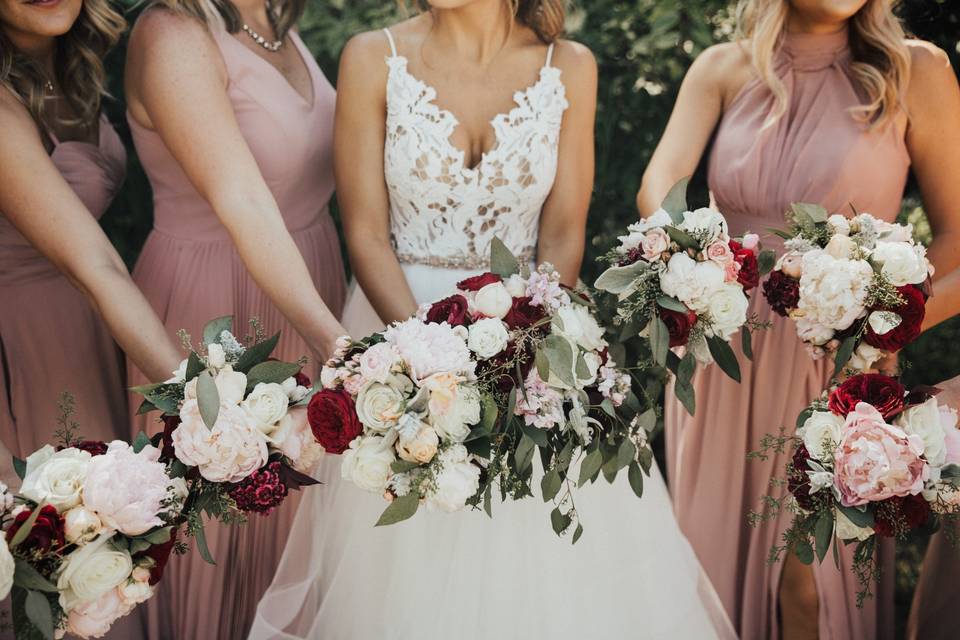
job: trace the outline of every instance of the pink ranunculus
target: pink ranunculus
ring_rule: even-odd
[[[129,613],[132,608],[123,602],[117,587],[106,592],[96,600],[85,602],[73,608],[69,613],[67,619],[67,632],[82,638],[99,638],[104,636],[110,629],[116,620]]]
[[[166,466],[159,461],[160,451],[149,444],[136,454],[131,446],[121,441],[109,443],[106,454],[91,459],[83,489],[84,507],[97,513],[103,523],[109,527],[129,536],[141,535],[150,529],[163,524],[160,514],[167,508],[162,504],[168,497],[171,480],[166,472]]]
[[[642,251],[642,255],[645,260],[652,262],[660,259],[662,254],[668,249],[670,242],[670,238],[663,228],[656,227],[647,231],[644,235],[640,245]]]
[[[847,415],[842,439],[834,454],[835,472],[835,483],[841,494],[841,503],[845,506],[857,506],[872,502],[882,501],[894,497],[903,497],[919,493],[930,474],[929,466],[923,459],[923,441],[919,436],[906,434],[902,429],[885,423],[882,415],[871,404],[859,403],[854,410]]]
[[[941,422],[945,437],[946,457],[945,464],[953,464],[960,465],[960,428],[958,428],[958,415],[956,409],[941,404],[939,407]],[[960,494],[960,490],[956,493]]]

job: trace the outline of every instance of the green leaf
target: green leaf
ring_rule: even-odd
[[[646,326],[649,320],[645,319],[642,320],[635,317],[622,324],[618,339],[622,343],[638,335]],[[617,360],[618,363],[622,363],[622,360]]]
[[[27,593],[24,606],[26,615],[31,624],[46,638],[53,640],[54,632],[53,614],[51,608],[50,601],[39,591],[28,590]]]
[[[14,471],[20,479],[23,480],[26,474],[26,464],[25,460],[18,458],[20,457],[12,456]]]
[[[549,335],[544,342],[544,348],[546,352],[550,366],[550,371],[554,374],[562,381],[572,387],[576,387],[576,382],[574,379],[574,373],[572,369],[574,362],[574,355],[570,342],[564,338],[558,335]]]
[[[813,562],[814,556],[814,551],[808,540],[802,540],[794,545],[794,552],[797,558],[805,565],[809,565]]]
[[[483,506],[484,510],[488,516],[492,518],[492,485],[488,484],[485,489],[483,495]]]
[[[31,531],[45,503],[40,503],[33,508],[31,513],[25,521],[19,528],[9,544],[10,549],[15,548],[25,540]]]
[[[835,362],[834,377],[838,376],[842,371],[847,362],[849,361],[853,354],[857,344],[857,338],[854,336],[849,336],[843,340],[835,355]]]
[[[161,387],[165,386],[166,383],[152,383],[148,384],[131,387],[130,386],[129,391],[140,394],[146,396],[150,394],[155,391]]]
[[[609,416],[612,417],[616,417],[616,411],[611,400],[609,398],[605,398],[600,405],[601,410]]]
[[[839,506],[837,508],[854,524],[859,527],[873,527],[875,524],[874,514],[868,510],[861,511],[859,508]]]
[[[395,460],[391,465],[391,470],[395,473],[403,473],[408,472],[420,466],[418,463],[410,461],[404,460]]]
[[[185,380],[191,380],[200,374],[205,368],[205,367],[199,355],[192,350],[188,358],[185,374]]]
[[[675,242],[683,249],[696,249],[700,246],[695,238],[685,231],[673,226],[668,226],[664,228],[671,240]]]
[[[797,419],[795,427],[799,430],[805,423],[813,414],[813,409],[808,408],[801,412]]]
[[[753,357],[752,342],[752,335],[746,326],[741,329],[741,342],[742,350],[746,358],[752,361]]]
[[[420,501],[420,496],[415,492],[412,491],[406,495],[395,498],[384,511],[378,520],[375,526],[385,526],[394,524],[410,518],[415,514],[419,507]]]
[[[638,277],[650,268],[649,264],[643,261],[639,261],[632,264],[623,266],[612,266],[602,273],[596,280],[594,285],[596,289],[618,295],[622,299],[630,295],[636,289]]]
[[[833,512],[829,510],[823,513],[816,522],[814,536],[815,534],[816,554],[820,562],[822,563],[829,549],[830,544],[833,537],[834,523]]]
[[[731,378],[739,383],[741,380],[741,374],[739,364],[735,355],[732,349],[726,341],[721,338],[715,336],[707,338],[708,347],[710,352],[714,359],[723,371]]]
[[[214,319],[207,323],[203,330],[203,345],[209,345],[215,343],[219,343],[222,332],[226,330],[232,333],[233,325],[233,316],[223,316],[218,318]]]
[[[683,220],[682,214],[687,210],[687,203],[686,194],[690,178],[689,176],[680,180],[672,187],[663,201],[661,206],[671,217],[675,224],[680,224]]]
[[[251,391],[260,383],[275,383],[279,384],[288,378],[295,376],[300,371],[300,367],[297,363],[292,363],[276,361],[267,361],[256,365],[251,368],[247,375],[247,392]]]
[[[508,407],[507,411],[505,415],[506,417],[505,421],[509,422],[515,414],[517,395],[518,392],[516,387],[512,388],[508,397]],[[507,425],[505,423],[504,427]]]
[[[562,513],[558,507],[552,510],[551,515],[551,521],[554,532],[558,535],[561,535],[569,526],[571,522],[571,517],[567,514]]]
[[[158,545],[168,543],[171,537],[173,530],[173,526],[167,526],[155,530],[147,534],[142,538],[152,545]]]
[[[665,323],[659,316],[655,316],[650,324],[649,339],[654,362],[661,366],[665,366],[669,349],[669,342],[670,340],[669,331]]]
[[[503,278],[507,278],[515,274],[520,272],[520,266],[518,260],[513,254],[499,238],[495,236],[491,242],[491,271]]]
[[[171,478],[180,478],[184,477],[189,469],[183,462],[177,459],[174,459],[169,463],[168,474]]]
[[[603,463],[603,455],[598,449],[589,453],[583,460],[581,464],[579,477],[578,486],[582,486],[597,474]]]
[[[516,448],[514,455],[518,474],[523,475],[530,467],[536,447],[536,445],[530,437],[524,434]]]
[[[677,383],[689,386],[696,368],[696,360],[691,350],[687,350],[684,356],[681,360],[676,373]]]
[[[637,425],[649,433],[653,431],[657,423],[657,414],[655,408],[651,408],[640,414],[637,420]]]
[[[554,499],[558,493],[562,485],[562,481],[558,468],[553,468],[544,475],[541,481],[541,491],[544,502],[548,502]]]
[[[129,543],[128,552],[132,555],[139,553],[148,549],[152,546],[150,543],[144,539],[140,538],[130,538]]]
[[[58,593],[58,589],[56,585],[43,576],[30,564],[27,561],[20,558],[15,558],[15,563],[14,584],[25,589],[30,590],[42,591],[50,593]]]
[[[581,537],[583,533],[583,528],[582,524],[578,522],[577,526],[572,537],[572,544],[576,544]]]
[[[681,313],[687,313],[688,311],[687,307],[682,302],[670,296],[662,295],[657,298],[657,305],[663,308],[675,311]]]
[[[196,388],[197,398],[199,411],[204,423],[208,429],[212,429],[216,422],[219,413],[220,405],[220,399],[218,390],[214,381],[209,371],[204,371],[198,376]]]
[[[696,409],[695,391],[693,386],[690,384],[685,384],[678,381],[674,386],[674,391],[675,395],[687,411],[689,415],[694,416]]]
[[[799,217],[803,219],[808,219],[813,223],[825,223],[829,216],[829,212],[822,206],[817,204],[803,203],[792,203],[791,210],[795,217]]]
[[[471,453],[479,457],[487,460],[490,459],[492,450],[492,443],[489,436],[485,436],[464,442],[465,448]]]
[[[636,453],[636,448],[632,441],[628,438],[624,438],[617,452],[617,460],[618,470],[626,467],[634,461]]]
[[[770,273],[773,269],[776,263],[776,255],[774,251],[770,250],[761,250],[758,256],[758,267],[760,276],[764,276]]]
[[[150,438],[141,430],[137,435],[133,442],[132,446],[134,453],[138,453],[144,449],[147,445],[151,444]]]
[[[534,442],[537,446],[544,447],[548,447],[548,436],[546,431],[525,423],[526,422],[520,422],[522,432]]]
[[[204,561],[212,565],[217,565],[211,554],[206,540],[204,523],[203,522],[202,517],[198,516],[197,519],[199,526],[195,527],[193,532],[199,554]]]
[[[279,332],[272,336],[246,349],[237,361],[234,369],[241,372],[246,373],[256,365],[266,361],[270,356],[278,343],[280,336]]]
[[[543,348],[538,348],[535,353],[535,365],[538,374],[542,380],[547,380],[549,377],[550,366],[548,356]]]
[[[481,396],[481,403],[483,411],[480,427],[488,433],[492,432],[498,416],[499,410],[495,400],[492,395],[486,394]]]
[[[143,415],[158,409],[155,405],[148,400],[144,399],[141,403],[137,411],[136,415]]]
[[[644,484],[643,472],[640,466],[636,461],[630,464],[628,471],[628,478],[630,486],[638,498],[643,498]]]

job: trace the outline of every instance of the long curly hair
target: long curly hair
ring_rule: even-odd
[[[534,31],[540,40],[546,44],[553,43],[563,35],[565,27],[566,13],[566,0],[503,0],[509,7],[511,12],[519,22]],[[427,0],[413,0],[414,7],[422,11],[430,10],[430,6]],[[398,0],[401,6],[406,6],[405,0]]]
[[[236,33],[240,31],[243,21],[238,10],[230,0],[155,0],[151,6],[161,6],[175,13],[198,19],[206,25],[221,25],[230,33]],[[282,40],[297,23],[305,10],[306,0],[276,0],[266,3],[278,38]]]
[[[852,58],[851,71],[866,97],[866,102],[853,110],[855,116],[874,127],[883,126],[893,121],[900,112],[905,111],[904,96],[909,81],[910,55],[905,42],[905,33],[893,10],[898,0],[869,0],[849,21],[849,35]],[[788,92],[774,70],[775,54],[782,40],[789,11],[789,0],[740,0],[736,12],[738,37],[745,41],[753,62],[762,80],[774,95],[775,105],[766,126],[775,122],[787,111],[789,99]]]
[[[99,117],[102,99],[106,93],[106,83],[103,59],[107,53],[118,41],[127,26],[123,16],[112,8],[109,0],[83,0],[81,11],[78,18],[69,31],[56,39],[56,85],[69,106],[73,117],[62,119],[64,124],[70,126],[92,126]],[[45,122],[45,86],[49,79],[37,62],[20,52],[0,29],[0,84],[10,90],[25,106],[42,131],[49,132],[49,127]]]

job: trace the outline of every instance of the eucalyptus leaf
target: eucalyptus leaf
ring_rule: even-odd
[[[485,489],[483,493],[483,507],[488,517],[492,517],[492,485],[488,484]]]
[[[698,241],[691,235],[685,231],[673,226],[663,227],[671,239],[675,242],[683,249],[697,249],[699,245]]]
[[[485,436],[463,442],[467,451],[485,460],[490,459],[492,451],[492,444],[490,436]]]
[[[216,563],[211,554],[206,540],[204,524],[201,517],[198,517],[199,525],[194,529],[193,533],[197,546],[198,551],[202,559],[209,564],[216,565]]]
[[[659,316],[654,316],[650,325],[649,340],[654,362],[661,366],[665,366],[669,349],[669,344],[670,340],[669,331],[665,323]]]
[[[814,556],[814,552],[813,548],[807,540],[802,540],[794,545],[794,552],[797,558],[805,565],[809,565],[813,562]]]
[[[758,268],[760,277],[768,274],[773,270],[776,263],[776,255],[774,251],[770,250],[762,250],[758,256]]]
[[[570,516],[561,512],[559,508],[554,508],[551,514],[551,523],[554,531],[557,535],[561,535],[569,526],[571,522]]]
[[[16,547],[20,544],[27,538],[40,514],[45,503],[41,503],[33,508],[31,513],[19,528],[14,536],[10,541],[8,546],[12,549]]]
[[[676,374],[677,384],[689,385],[696,369],[696,360],[691,350],[687,350],[680,362]]]
[[[644,429],[648,433],[652,432],[655,428],[657,423],[657,414],[655,408],[649,408],[637,417],[637,422],[638,426]]]
[[[695,415],[696,407],[695,392],[694,387],[690,384],[677,381],[674,386],[674,394],[691,416]]]
[[[18,458],[20,457],[12,456],[14,470],[18,477],[23,480],[26,474],[26,464],[25,460]]]
[[[543,348],[538,348],[535,353],[535,364],[538,375],[542,380],[546,380],[549,378],[550,364],[546,353]]]
[[[826,222],[829,216],[829,212],[821,205],[808,203],[792,203],[791,210],[794,216],[799,216],[808,219],[813,223],[817,224]]]
[[[519,273],[520,269],[519,261],[500,239],[495,236],[491,242],[491,256],[490,263],[492,272],[504,278],[508,278],[512,275]]]
[[[578,482],[578,486],[582,486],[597,474],[603,463],[603,454],[598,450],[594,450],[588,454],[583,460],[581,464]]]
[[[805,423],[813,414],[813,409],[807,408],[799,414],[795,425],[796,429],[800,429]]]
[[[520,422],[521,429],[525,435],[531,439],[537,446],[544,447],[548,447],[548,436],[546,431],[531,425],[526,424],[526,422]]]
[[[681,313],[687,313],[688,311],[687,307],[681,302],[675,298],[666,295],[662,295],[657,298],[657,305],[663,308],[675,311]]]
[[[562,485],[562,481],[558,468],[553,468],[545,474],[541,480],[541,490],[544,503],[554,499],[558,493]]]
[[[153,531],[144,536],[144,539],[152,545],[159,545],[167,543],[171,538],[173,530],[173,526],[166,526]]]
[[[499,409],[493,397],[489,394],[481,396],[481,403],[483,411],[480,426],[487,433],[491,433],[498,417]]]
[[[572,387],[576,387],[573,370],[574,358],[572,347],[569,341],[558,335],[549,335],[544,342],[544,347],[550,366],[550,371],[554,374],[562,381]]]
[[[739,364],[735,354],[729,344],[721,338],[715,336],[707,338],[708,347],[710,352],[714,359],[723,371],[731,378],[737,382],[741,382],[741,374]]]
[[[273,383],[280,384],[288,378],[295,376],[300,370],[299,364],[277,361],[266,361],[252,367],[247,374],[247,386],[246,391],[250,392],[260,383]]]
[[[638,463],[634,462],[630,464],[628,471],[628,478],[630,486],[638,498],[643,498],[644,484],[643,472]]]
[[[418,463],[412,461],[402,460],[395,460],[391,465],[391,471],[398,474],[408,472],[420,466]]]
[[[833,537],[834,525],[834,521],[833,512],[829,510],[823,513],[816,522],[814,536],[815,536],[816,554],[820,562],[822,563],[829,549],[830,544]]]
[[[535,442],[528,436],[524,434],[519,443],[514,454],[518,474],[524,475],[529,470],[532,463],[532,459],[536,448]]]
[[[624,266],[611,266],[599,276],[594,285],[596,289],[620,296],[622,299],[634,291],[639,276],[650,268],[649,263],[640,261]]]
[[[408,495],[396,497],[384,511],[378,520],[376,526],[385,526],[394,524],[408,519],[414,515],[419,508],[420,500],[420,496],[415,492],[411,491]]]
[[[203,345],[209,345],[215,343],[219,344],[221,335],[223,331],[233,332],[233,316],[223,316],[218,318],[214,319],[207,323],[203,330]]]
[[[675,224],[680,224],[683,220],[683,214],[687,209],[687,202],[686,195],[690,177],[688,176],[680,180],[672,187],[663,201],[661,206],[671,217]]]
[[[616,412],[612,402],[609,398],[605,398],[600,405],[601,410],[609,416],[612,417],[616,417]]]
[[[27,618],[34,627],[46,638],[52,640],[54,636],[54,629],[53,614],[50,602],[46,596],[41,592],[32,590],[28,590],[26,596],[24,607]]]
[[[139,431],[132,445],[134,453],[138,453],[144,449],[147,445],[151,444],[150,438],[142,431]]]
[[[219,392],[213,379],[209,371],[203,371],[197,378],[196,392],[199,411],[204,423],[208,429],[212,429],[216,422],[220,408],[220,401]]]
[[[241,372],[246,373],[256,365],[266,361],[270,356],[278,343],[280,336],[279,332],[272,336],[247,348],[238,359],[234,369]]]
[[[56,585],[43,576],[30,564],[27,561],[20,558],[15,558],[14,584],[28,590],[42,591],[50,593],[58,593],[58,589]]]
[[[584,530],[582,525],[578,522],[577,526],[572,537],[572,544],[576,544],[582,536]]]
[[[842,371],[844,367],[851,358],[857,345],[857,338],[854,336],[847,336],[843,341],[837,350],[835,356],[835,362],[834,377],[838,376]]]
[[[148,400],[144,399],[141,403],[137,411],[136,415],[143,415],[158,409],[155,405]]]
[[[741,329],[741,344],[742,350],[746,358],[752,361],[753,357],[752,342],[752,334],[746,326]]]
[[[859,527],[873,527],[875,524],[874,514],[868,510],[863,510],[853,507],[838,506],[838,509],[855,525]]]
[[[191,351],[188,357],[187,362],[184,379],[187,380],[191,380],[200,374],[205,368],[205,366],[197,352]]]

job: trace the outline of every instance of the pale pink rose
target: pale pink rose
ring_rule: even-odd
[[[282,418],[276,430],[271,434],[270,439],[273,446],[289,459],[295,469],[304,473],[309,472],[323,453],[323,449],[316,440],[308,423],[307,416],[307,406],[298,406],[290,409],[286,416]]]
[[[67,618],[67,632],[83,638],[99,638],[104,636],[116,620],[129,613],[132,609],[129,605],[125,604],[116,587],[104,593],[98,599],[80,604],[70,611]]]
[[[743,236],[741,244],[742,247],[755,253],[757,253],[757,249],[759,245],[760,238],[758,234],[752,233],[748,233]]]
[[[716,241],[707,246],[706,252],[707,258],[721,265],[722,266],[734,261],[733,253],[728,243],[720,241]]]
[[[181,424],[173,433],[172,439],[177,458],[189,466],[196,466],[204,478],[212,482],[239,482],[264,465],[268,456],[267,444],[264,434],[259,430],[257,420],[242,407],[222,405],[213,428],[208,428],[201,418],[197,401],[187,400],[180,410]]]
[[[946,455],[945,464],[955,464],[960,465],[960,429],[958,429],[958,417],[956,409],[940,404],[939,411],[941,419],[941,425],[943,429],[945,438]]]
[[[738,262],[732,261],[723,265],[724,271],[724,279],[725,283],[737,282],[738,276],[741,266]]]
[[[399,351],[390,343],[381,343],[372,346],[359,356],[360,373],[367,382],[371,380],[381,383],[385,383],[395,367],[400,361]]]
[[[162,504],[168,497],[171,480],[166,472],[166,466],[159,462],[160,451],[149,444],[136,454],[131,446],[121,441],[114,441],[109,444],[106,454],[91,458],[83,490],[85,508],[96,513],[106,526],[129,536],[141,535],[150,529],[163,524],[160,514],[167,508]]]
[[[651,262],[661,259],[661,255],[668,249],[670,242],[669,235],[665,232],[663,228],[657,227],[647,230],[642,239],[640,245],[644,259]]]
[[[431,415],[442,416],[447,414],[457,397],[459,383],[463,381],[463,377],[449,373],[437,373],[427,378],[421,382],[420,386],[430,392],[428,407]]]
[[[361,375],[357,374],[353,374],[343,379],[343,387],[350,395],[357,396],[362,388],[369,382]]]
[[[856,506],[891,498],[919,494],[930,474],[929,466],[923,459],[923,441],[919,436],[907,435],[902,429],[885,423],[881,414],[871,404],[859,403],[847,417],[841,441],[834,454],[835,474],[835,483],[841,494],[841,503],[845,506]]]

